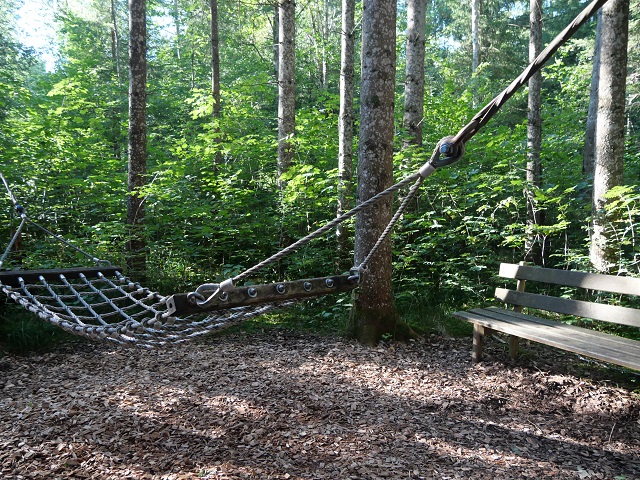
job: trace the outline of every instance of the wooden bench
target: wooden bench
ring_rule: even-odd
[[[512,359],[517,356],[519,338],[548,345],[635,370],[640,370],[640,342],[622,337],[522,313],[524,307],[640,328],[640,310],[632,308],[525,292],[525,282],[532,281],[626,295],[640,295],[640,278],[624,277],[510,264],[501,264],[498,276],[517,280],[516,291],[497,287],[495,297],[514,308],[509,310],[495,307],[483,308],[454,313],[455,317],[471,322],[474,328],[472,357],[474,362],[481,361],[484,336],[498,331],[510,335],[509,349]]]

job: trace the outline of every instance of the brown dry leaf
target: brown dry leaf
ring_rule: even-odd
[[[547,348],[529,364],[524,361],[518,366],[487,363],[475,366],[470,363],[470,340],[433,337],[408,344],[394,344],[372,349],[345,340],[275,332],[255,335],[230,335],[160,351],[122,350],[103,345],[76,346],[41,356],[2,359],[0,388],[0,475],[3,479],[42,478],[141,479],[332,479],[603,478],[640,478],[640,398],[626,390],[574,377],[561,368],[576,360]]]

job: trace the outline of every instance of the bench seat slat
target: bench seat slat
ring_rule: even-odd
[[[527,328],[540,339],[558,339],[558,342],[579,345],[588,350],[592,348],[594,342],[602,342],[603,348],[610,351],[615,355],[622,353],[633,356],[640,363],[640,350],[638,342],[626,338],[568,324],[495,307],[472,310],[496,321],[505,322],[504,328],[510,328],[507,323],[515,328]]]
[[[511,335],[509,353],[513,359],[517,354],[517,339],[521,338],[555,347],[614,364],[640,371],[640,341],[535,316],[521,313],[523,307],[640,328],[640,309],[530,293],[524,291],[525,282],[531,281],[626,295],[640,296],[640,278],[625,277],[584,272],[561,270],[503,263],[500,267],[499,275],[505,278],[518,279],[516,291],[497,287],[494,297],[515,308],[508,310],[492,307],[454,313],[455,317],[471,322],[474,326],[472,357],[474,362],[482,360],[483,337],[497,331]]]
[[[517,312],[498,307],[489,307],[485,309],[477,309],[491,312],[492,317],[500,320],[531,324],[531,328],[547,328],[556,329],[561,328],[565,331],[570,331],[572,338],[579,338],[586,339],[590,342],[603,338],[607,340],[607,345],[611,346],[615,345],[614,349],[628,349],[629,345],[636,350],[630,350],[631,353],[640,357],[640,344],[633,340],[623,337],[593,330],[588,328],[579,327],[557,321]]]
[[[500,265],[499,276],[506,278],[525,280],[569,286],[601,291],[633,295],[640,295],[640,278],[617,276],[584,272],[544,268],[503,263]]]
[[[505,303],[570,315],[635,327],[640,327],[640,310],[625,307],[554,297],[537,294],[521,292],[500,288],[496,288],[495,297]]]
[[[547,325],[538,321],[549,322],[535,317],[518,315],[511,311],[496,309],[476,309],[469,312],[461,312],[465,318],[488,328],[534,341],[565,349],[569,347],[581,349],[575,353],[582,353],[586,355],[593,350],[595,341],[602,346],[601,353],[605,353],[615,358],[622,356],[627,357],[640,367],[640,352],[637,342],[627,339],[557,322],[550,322],[555,325]]]
[[[640,350],[636,341],[582,328],[501,309],[489,308],[454,313],[454,316],[488,328],[518,337],[570,351],[593,358],[640,371]]]

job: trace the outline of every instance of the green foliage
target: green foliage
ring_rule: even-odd
[[[77,337],[73,337],[59,328],[44,322],[34,315],[17,306],[5,304],[0,304],[0,357],[4,354],[23,355],[35,352],[43,352],[48,351],[63,342],[77,341]]]
[[[229,1],[219,5],[221,54],[221,118],[212,120],[209,15],[206,3],[179,0],[149,4],[148,143],[148,184],[141,192],[147,209],[148,285],[166,293],[190,290],[196,285],[235,275],[334,218],[337,206],[338,154],[339,5],[311,3],[297,12],[297,105],[294,164],[281,178],[286,188],[277,189],[277,88],[274,75],[273,5]],[[411,327],[424,332],[468,333],[466,325],[451,323],[450,311],[491,300],[498,262],[523,260],[525,239],[534,234],[549,240],[548,265],[589,268],[587,251],[591,181],[581,173],[583,135],[590,82],[594,24],[590,23],[543,69],[543,186],[533,191],[537,207],[546,211],[546,226],[527,226],[525,201],[526,127],[526,90],[517,93],[486,127],[468,143],[463,160],[430,176],[394,234],[394,286],[399,309]],[[127,39],[126,4],[115,1],[119,40],[116,46],[108,3],[66,7],[57,12],[59,59],[54,72],[45,72],[41,60],[17,41],[11,27],[0,33],[0,158],[1,169],[31,217],[93,254],[117,264],[125,264],[127,172]],[[402,149],[401,121],[404,72],[404,35],[398,32],[396,174],[398,180],[426,163],[438,139],[456,133],[481,108],[472,101],[485,102],[504,89],[526,64],[528,12],[523,1],[483,0],[482,65],[471,78],[469,4],[452,0],[429,3],[423,148]],[[629,125],[625,171],[628,185],[611,192],[609,228],[620,241],[620,271],[638,275],[639,155],[637,82],[630,82]],[[332,233],[260,273],[253,281],[312,277],[337,272],[335,240]],[[344,331],[351,301],[349,297],[309,303],[266,320],[294,327]],[[4,267],[42,267],[84,263],[82,257],[30,230],[23,240],[23,257],[12,257]],[[556,35],[582,6],[578,0],[545,4],[545,41]],[[0,243],[3,249],[18,223],[6,193],[0,192]],[[630,72],[637,77],[638,47],[631,41]],[[632,9],[632,37],[637,37],[638,9]],[[8,1],[0,17],[10,19],[14,6]],[[404,5],[399,5],[400,31],[404,23]]]

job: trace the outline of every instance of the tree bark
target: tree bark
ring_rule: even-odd
[[[313,34],[313,41],[315,49],[315,60],[318,73],[318,77],[321,89],[326,91],[328,87],[328,72],[327,49],[329,30],[329,0],[321,0],[317,10],[314,9],[311,14],[311,18]]]
[[[424,77],[425,55],[426,16],[427,0],[407,0],[407,31],[406,54],[405,98],[403,120],[407,136],[404,142],[405,147],[412,145],[421,146],[423,131],[422,123],[424,110]]]
[[[613,219],[607,216],[606,211],[608,200],[605,196],[610,189],[623,183],[623,168],[626,92],[627,56],[629,9],[629,0],[611,0],[602,8],[602,20],[598,106],[595,142],[595,159],[592,213],[592,224],[590,250],[590,259],[593,266],[599,272],[610,272],[617,263],[618,245],[607,226]]]
[[[396,0],[365,0],[362,24],[362,73],[358,168],[358,200],[364,201],[390,186],[393,180],[394,94],[396,55]],[[371,345],[375,344],[385,335],[395,335],[398,320],[393,297],[391,280],[392,276],[391,243],[388,237],[363,275],[361,286],[356,297],[352,321],[353,333],[360,342]],[[390,199],[356,215],[355,264],[360,265],[390,220],[392,203]]]
[[[480,63],[480,34],[479,29],[480,7],[480,0],[471,0],[471,19],[472,41],[472,73],[475,73]]]
[[[477,86],[477,82],[474,76],[480,64],[480,18],[481,0],[471,0],[471,20],[472,42],[472,82],[471,86],[472,90],[472,104],[475,109],[479,102],[479,96]]]
[[[111,0],[111,10],[112,32],[112,56],[114,60],[114,64],[117,80],[119,85],[121,85],[121,80],[122,76],[121,74],[120,53],[120,49],[119,36],[117,22],[117,14],[115,0]]]
[[[279,27],[280,22],[279,19],[279,4],[276,0],[274,7],[274,12],[272,29],[273,37],[273,59],[274,75],[276,83],[278,82],[279,72]]]
[[[113,103],[116,105],[123,94],[123,84],[122,69],[120,55],[120,39],[118,25],[117,5],[116,0],[111,0],[110,3],[112,47],[112,56],[114,63],[114,70],[118,87],[113,93]],[[122,146],[121,135],[121,127],[122,117],[121,119],[119,108],[114,107],[109,109],[109,117],[113,149],[113,155],[116,160],[121,160],[121,150]]]
[[[129,0],[129,25],[130,29],[129,64],[129,88],[128,173],[128,188],[129,192],[127,210],[127,223],[130,230],[128,246],[128,266],[131,274],[135,275],[139,278],[144,278],[146,261],[146,241],[144,235],[145,212],[144,201],[140,191],[145,184],[147,155],[146,146],[146,79],[147,75],[146,54],[146,0]]]
[[[211,82],[213,105],[212,115],[214,140],[216,147],[214,158],[214,170],[217,170],[218,166],[222,163],[222,157],[220,149],[221,140],[220,135],[220,126],[219,124],[221,116],[220,93],[220,66],[219,43],[218,0],[209,0],[210,12],[211,48]]]
[[[588,176],[593,176],[595,164],[595,141],[598,106],[598,90],[600,67],[601,34],[602,26],[602,8],[597,12],[597,20],[592,72],[588,113],[586,124],[583,157],[583,164],[582,169],[584,174]]]
[[[182,37],[181,32],[181,26],[180,11],[178,3],[178,0],[173,0],[173,9],[172,14],[174,22],[176,38],[175,41],[176,57],[179,61],[181,58],[181,42],[182,44],[181,37]]]
[[[321,83],[323,91],[328,89],[328,63],[327,46],[329,38],[329,0],[323,0],[323,19],[321,55],[322,57]]]
[[[292,163],[294,155],[294,148],[293,139],[295,127],[295,0],[279,0],[279,47],[278,98],[278,180],[278,184],[281,189],[285,186],[281,179],[281,175],[287,171]]]
[[[545,238],[535,232],[536,226],[544,224],[544,211],[538,208],[534,192],[542,186],[542,175],[541,146],[542,140],[541,101],[542,75],[540,70],[529,79],[528,105],[527,146],[526,186],[525,193],[527,204],[527,227],[530,232],[525,242],[525,260],[537,265],[542,265],[545,251],[544,244]],[[530,0],[530,27],[529,50],[529,61],[533,62],[542,49],[542,0]]]
[[[353,141],[354,113],[353,109],[354,99],[354,88],[355,0],[342,0],[342,28],[340,90],[340,109],[338,122],[339,136],[338,206],[337,211],[338,216],[352,208],[353,186]],[[349,231],[343,222],[337,228],[336,232],[338,252],[338,266],[342,265],[350,249],[349,242]]]

